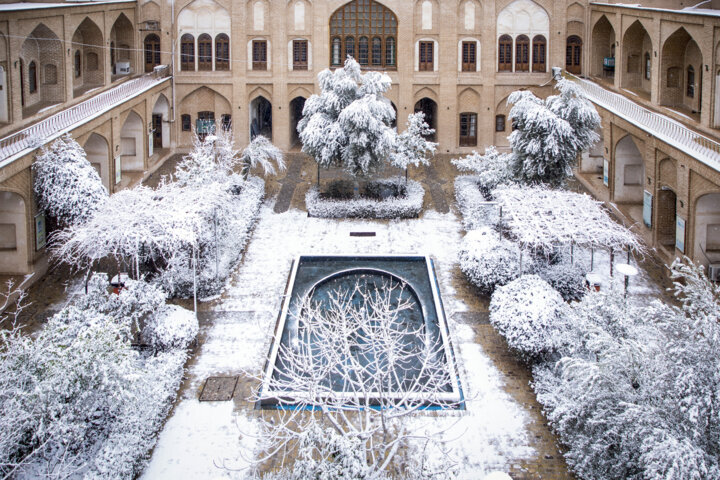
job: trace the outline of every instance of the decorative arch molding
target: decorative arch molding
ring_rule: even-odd
[[[161,17],[161,8],[159,4],[152,0],[151,0],[141,5],[140,11],[140,23],[150,20],[159,21]]]
[[[648,24],[647,19],[638,17],[629,22],[629,24],[623,26],[622,36],[625,37],[625,36],[631,28],[637,28],[638,24],[650,37],[652,42],[652,38],[650,35],[650,31],[652,31],[652,24]]]
[[[439,97],[433,89],[429,87],[422,87],[413,95],[413,103],[417,102],[423,98],[429,98],[437,103]]]
[[[329,24],[329,62],[332,67],[339,67],[344,63],[344,59],[348,56],[354,57],[363,68],[380,68],[395,70],[397,66],[398,20],[394,12],[383,4],[374,0],[352,0],[335,10],[330,17]]]
[[[475,88],[471,87],[467,87],[460,91],[457,98],[460,104],[464,105],[465,110],[471,111],[475,111],[479,110],[479,102],[481,98],[481,94]]]
[[[658,163],[658,180],[657,182],[659,187],[668,187],[677,192],[677,163],[672,157],[664,157]]]
[[[263,97],[272,104],[273,100],[273,96],[270,91],[263,87],[257,86],[249,92],[248,97],[248,102],[252,102],[254,100],[259,97]]]
[[[615,143],[613,147],[614,150],[617,150],[618,146],[621,142],[626,142],[629,140],[631,141],[640,153],[642,155],[645,149],[645,145],[644,141],[638,138],[634,135],[630,133],[625,132]]]
[[[568,6],[567,11],[567,21],[577,21],[584,22],[585,18],[585,9],[580,3],[574,2]]]
[[[481,2],[477,0],[460,0],[458,3],[457,17],[458,21],[458,28],[459,32],[472,33],[476,32],[480,33],[482,28],[482,19],[483,7]]]
[[[230,105],[231,103],[226,96],[213,88],[208,86],[204,85],[196,88],[186,95],[182,97],[181,104],[187,101],[187,100],[201,92],[205,92],[206,91],[212,94],[220,97],[226,102]]]
[[[306,99],[308,99],[313,93],[305,87],[297,87],[290,90],[288,97],[292,100],[298,97],[302,97]]]
[[[516,0],[504,8],[497,17],[497,27],[496,36],[499,37],[504,34],[508,34],[514,37],[523,34],[530,36],[540,34],[549,36],[549,16],[546,10],[537,3],[531,0]]]
[[[547,72],[548,53],[550,49],[550,18],[546,10],[539,4],[531,0],[515,0],[504,8],[497,17],[495,46],[496,45],[496,71]]]

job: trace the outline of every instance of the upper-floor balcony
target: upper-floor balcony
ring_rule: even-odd
[[[58,137],[91,120],[100,116],[134,97],[138,96],[170,78],[170,70],[168,66],[163,65],[155,68],[153,72],[137,77],[110,89],[106,90],[91,98],[39,121],[24,129],[0,139],[0,168],[4,166],[37,148],[39,142],[45,143]]]
[[[650,135],[687,154],[715,170],[720,172],[720,143],[691,129],[679,122],[665,115],[650,110],[642,106],[625,96],[613,92],[599,84],[588,80],[579,78],[571,74],[565,74],[581,86],[588,97],[595,104],[640,128]]]

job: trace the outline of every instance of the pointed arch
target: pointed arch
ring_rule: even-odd
[[[603,14],[595,24],[592,30],[591,43],[592,47],[591,56],[591,71],[592,75],[613,78],[615,71],[615,53],[616,35],[615,30],[608,18]]]
[[[330,17],[329,27],[330,33],[329,40],[330,50],[329,54],[331,66],[341,66],[344,61],[346,55],[354,56],[364,68],[371,67],[375,68],[396,69],[396,62],[397,16],[389,8],[374,0],[353,0],[337,9]],[[371,48],[371,38],[374,39],[376,49]]]
[[[63,62],[64,54],[61,41],[56,34],[43,23],[39,23],[23,42],[20,52],[21,88],[21,94],[24,117],[31,115],[37,108],[28,108],[38,105],[58,103],[64,101],[65,97],[64,85],[65,69]],[[31,64],[35,65],[35,88],[31,92],[30,85],[31,78],[29,70]]]
[[[622,87],[648,93],[651,91],[651,83],[649,78],[647,78],[645,72],[652,68],[654,61],[651,54],[654,50],[651,38],[641,18],[633,22],[625,31],[623,35],[623,64]],[[649,58],[649,64],[645,60]]]
[[[88,160],[98,173],[106,190],[110,192],[110,152],[109,143],[105,137],[93,131],[83,145]]]

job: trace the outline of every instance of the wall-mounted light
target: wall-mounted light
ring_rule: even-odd
[[[705,68],[706,69],[704,70],[709,71],[709,67],[706,63]]]
[[[648,185],[652,185],[652,182],[650,177],[647,177],[647,181]]]
[[[684,208],[684,203],[681,199],[679,202],[681,208]]]
[[[657,57],[657,51],[654,51],[654,57]]]

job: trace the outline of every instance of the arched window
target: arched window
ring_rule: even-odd
[[[367,66],[369,62],[368,61],[369,52],[368,51],[368,39],[365,35],[359,38],[358,47],[358,61],[360,65]]]
[[[35,61],[30,61],[28,68],[28,75],[29,93],[35,93],[37,90],[37,69]]]
[[[373,66],[378,66],[382,65],[382,41],[380,37],[373,37],[372,42],[372,60],[371,62]]]
[[[516,46],[515,53],[516,51],[515,64],[515,71],[529,71],[529,39],[526,35],[521,35],[517,37],[515,42]]]
[[[215,40],[216,48],[216,53],[215,66],[216,70],[229,70],[230,64],[229,43],[229,39],[228,35],[224,34],[217,35]]]
[[[115,66],[116,53],[116,49],[115,42],[111,40],[110,45],[110,59],[111,67]]]
[[[145,65],[145,72],[149,72],[153,71],[154,67],[160,64],[160,39],[158,35],[154,34],[151,34],[145,37],[144,45]]]
[[[336,37],[332,39],[331,65],[337,66],[341,64],[341,39]]]
[[[512,71],[512,38],[508,35],[503,35],[499,38],[498,45],[498,71]]]
[[[395,68],[396,64],[395,55],[397,28],[397,18],[393,12],[374,0],[354,0],[337,9],[330,18],[331,58],[331,65],[340,65],[343,60],[337,61],[336,54],[337,50],[355,58],[363,67],[380,68]],[[340,40],[342,44],[336,47],[336,40]]]
[[[532,66],[532,72],[546,72],[546,47],[547,43],[545,37],[541,35],[538,35],[533,38]]]
[[[80,77],[82,73],[82,69],[81,54],[79,50],[76,50],[74,54],[74,74],[75,78],[76,78]]]
[[[195,55],[194,48],[195,48],[193,35],[189,34],[184,34],[181,38],[181,71],[195,71]]]
[[[651,76],[651,57],[649,53],[650,52],[646,52],[644,58],[644,77],[646,80],[650,80]]]
[[[207,71],[212,70],[212,39],[210,35],[203,33],[198,38],[198,70],[203,71]]]
[[[694,68],[691,64],[687,68],[686,96],[690,98],[694,98],[695,94],[695,75]]]
[[[567,38],[566,47],[566,70],[571,73],[576,74],[581,74],[581,63],[582,41],[578,36],[573,35]]]
[[[385,44],[385,65],[395,67],[395,41],[394,37],[387,37]]]

